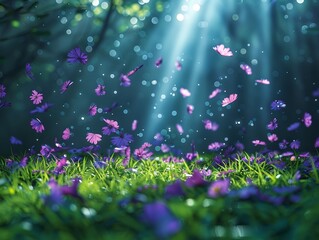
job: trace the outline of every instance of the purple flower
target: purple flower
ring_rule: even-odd
[[[299,149],[300,145],[300,141],[298,140],[293,140],[290,144],[290,148],[293,149]]]
[[[35,103],[36,105],[41,103],[43,99],[43,95],[42,93],[38,93],[36,90],[32,90],[32,95],[30,96],[30,100],[32,100],[34,105]]]
[[[279,148],[283,150],[284,149],[286,149],[288,144],[290,143],[284,139],[283,138],[282,142],[279,143]]]
[[[204,180],[202,175],[198,169],[196,169],[193,171],[193,175],[186,180],[186,186],[188,187],[192,187],[196,186],[205,185],[206,183],[206,181]]]
[[[228,170],[219,172],[218,175],[218,177],[220,177],[228,175],[230,173],[235,172],[235,170],[230,169]]]
[[[24,155],[20,161],[19,166],[21,167],[25,167],[27,164],[29,157],[26,155],[25,157]]]
[[[95,104],[91,104],[93,105],[90,105],[89,110],[88,112],[90,116],[95,116],[97,112],[97,106]]]
[[[59,175],[65,173],[64,167],[68,165],[68,163],[66,157],[65,157],[61,158],[62,159],[56,161],[56,165],[57,165],[53,171],[54,174]]]
[[[161,144],[161,148],[160,146],[162,152],[165,153],[169,152],[170,149],[168,145],[164,144]]]
[[[120,133],[120,135],[118,136],[112,137],[111,140],[112,144],[116,146],[117,147],[121,147],[126,146],[130,145],[128,144],[133,141],[133,139],[132,135],[124,133]]]
[[[192,114],[194,109],[194,106],[189,104],[187,106],[187,110],[188,114]]]
[[[95,92],[97,96],[101,96],[106,94],[105,87],[106,86],[98,84],[97,89],[96,87]]]
[[[38,106],[33,110],[29,112],[32,114],[37,113],[41,113],[45,112],[54,105],[50,103],[45,103],[40,106]]]
[[[275,117],[267,126],[268,129],[270,130],[274,130],[278,127],[277,120]]]
[[[214,142],[212,143],[208,146],[208,148],[209,150],[216,151],[218,150],[226,144],[219,142]]]
[[[200,173],[203,177],[206,177],[211,176],[212,172],[211,169],[202,169],[201,168]]]
[[[135,149],[134,154],[135,158],[139,160],[144,159],[146,160],[150,158],[153,154],[151,151],[150,153],[148,148],[152,146],[150,143],[146,142],[140,147],[141,148]]]
[[[319,136],[315,141],[315,146],[314,144],[315,148],[319,148]]]
[[[108,125],[102,128],[102,133],[105,135],[110,135],[112,133],[116,132],[119,128],[119,126],[117,121],[107,119],[103,119],[104,121],[104,122]]]
[[[45,130],[44,126],[38,118],[34,119],[32,119],[30,123],[30,124],[32,128],[33,129],[38,133],[40,133]]]
[[[11,136],[10,139],[10,143],[13,144],[19,145],[22,144],[22,141],[13,136]]]
[[[123,166],[127,166],[130,160],[131,156],[131,151],[130,147],[126,147],[124,151],[125,156],[122,162]]]
[[[131,85],[131,81],[128,77],[127,75],[121,74],[120,78],[121,84],[120,82],[120,86],[127,87],[129,87]]]
[[[294,155],[294,153],[289,151],[282,153],[281,156],[286,157]]]
[[[312,117],[309,113],[305,112],[307,113],[304,113],[304,116],[302,121],[303,121],[306,127],[310,127],[312,123]]]
[[[295,129],[299,128],[300,124],[299,122],[294,122],[296,123],[292,123],[292,124],[288,126],[287,130],[290,131],[297,130]]]
[[[42,145],[41,148],[40,153],[43,157],[47,158],[51,157],[50,156],[54,151],[55,150],[48,145]]]
[[[116,102],[113,102],[111,106],[109,107],[105,107],[103,110],[103,112],[108,113],[112,111],[117,107],[120,105]]]
[[[68,53],[67,58],[67,62],[72,63],[76,63],[78,62],[82,64],[86,64],[88,60],[88,59],[87,55],[83,52],[81,52],[80,48],[77,48],[73,49]]]
[[[319,97],[319,88],[318,88],[312,92],[313,97]]]
[[[185,194],[183,188],[183,182],[179,179],[177,179],[174,183],[167,185],[165,189],[165,197],[168,198],[182,196]]]
[[[239,198],[242,199],[247,199],[251,198],[255,196],[258,196],[259,192],[258,188],[256,186],[252,185],[239,189],[237,193]]]
[[[158,69],[159,68],[163,61],[162,57],[161,57],[157,59],[155,63],[155,65]]]
[[[192,151],[191,152],[186,154],[186,159],[190,160],[190,161],[198,157],[198,154],[195,150],[195,144],[193,143],[191,143],[191,147]]]
[[[51,178],[48,183],[48,187],[49,186],[51,190],[50,195],[44,197],[44,201],[46,204],[56,206],[62,204],[64,200],[63,196],[71,196],[78,199],[83,200],[81,196],[79,195],[77,191],[80,180],[79,178],[76,178],[72,180],[72,185],[70,186],[65,185],[61,186],[59,186],[57,182],[52,178]]]
[[[300,171],[298,170],[294,175],[294,177],[293,177],[295,181],[299,181],[301,177]]]
[[[93,162],[93,164],[96,169],[105,168],[106,166],[106,162],[104,161],[99,161],[97,160]]]
[[[214,198],[226,195],[229,191],[230,182],[229,179],[224,179],[226,180],[218,180],[214,182],[209,186],[208,190],[208,194],[210,197]]]
[[[286,107],[286,104],[281,100],[274,100],[271,104],[271,109],[276,111],[281,109],[282,108]]]
[[[73,82],[69,80],[68,80],[64,82],[61,87],[60,92],[62,95],[73,83]]]
[[[25,70],[27,77],[28,77],[32,80],[34,80],[34,76],[32,72],[32,69],[30,63],[27,63],[25,69]]]
[[[5,89],[6,89],[4,85],[2,84],[0,84],[0,98],[4,98],[6,96],[6,92]]]
[[[166,205],[162,202],[153,202],[155,203],[146,204],[143,209],[143,212],[141,217],[143,221],[151,226],[154,230],[157,236],[161,239],[165,238],[165,239],[179,231],[181,227],[181,223],[180,222],[171,212]]]
[[[10,107],[11,106],[11,102],[7,102],[3,100],[0,99],[0,109],[4,107]]]
[[[217,131],[219,127],[219,125],[217,123],[213,122],[212,122],[209,120],[203,120],[204,126],[206,130]]]
[[[276,134],[270,134],[267,136],[269,141],[272,142],[274,142],[278,140],[278,138]]]

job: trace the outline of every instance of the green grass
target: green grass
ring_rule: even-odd
[[[144,204],[160,201],[166,204],[174,216],[180,220],[181,228],[179,232],[168,237],[168,239],[317,239],[319,235],[319,198],[318,173],[314,165],[311,171],[302,173],[301,179],[297,181],[293,179],[297,170],[302,169],[303,159],[298,157],[296,161],[282,158],[286,163],[286,167],[282,170],[264,161],[260,163],[256,160],[249,162],[242,161],[242,157],[249,158],[249,154],[245,153],[222,166],[214,167],[211,156],[204,156],[201,160],[185,161],[178,163],[164,163],[161,156],[151,160],[136,161],[131,159],[128,166],[124,167],[121,158],[117,158],[114,162],[107,163],[106,167],[98,169],[93,166],[94,156],[88,155],[78,162],[71,162],[65,169],[66,173],[56,176],[51,172],[56,166],[55,161],[37,157],[31,157],[26,167],[13,170],[7,169],[4,157],[0,161],[0,239],[7,239],[164,239],[155,235],[154,228],[141,220]],[[295,201],[290,200],[292,195],[287,192],[284,202],[278,205],[255,198],[241,199],[234,193],[247,185],[248,178],[258,187],[261,193],[268,196],[277,196],[273,189],[274,186],[296,186],[301,189],[295,194],[299,199]],[[83,200],[65,195],[63,205],[46,205],[43,198],[51,193],[47,183],[52,176],[61,185],[70,185],[73,178],[78,177],[82,178],[78,191]],[[213,173],[205,178],[207,185],[191,187],[183,187],[185,195],[171,198],[165,198],[165,187],[178,179],[185,181],[192,173],[194,169],[210,169]],[[216,198],[208,197],[207,190],[210,184],[219,178],[219,173],[230,169],[235,171],[220,178],[229,178],[231,182],[230,191],[227,195]]]

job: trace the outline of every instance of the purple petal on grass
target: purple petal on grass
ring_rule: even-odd
[[[126,147],[124,151],[125,156],[122,162],[123,166],[127,166],[130,160],[131,156],[131,151],[130,147]]]
[[[229,191],[230,181],[229,179],[226,179],[222,180],[218,180],[214,182],[209,186],[208,191],[208,195],[213,198],[214,198],[226,195]]]
[[[96,169],[105,168],[106,166],[106,162],[104,161],[99,161],[97,160],[93,162],[93,164]]]
[[[191,187],[205,185],[206,183],[206,181],[204,180],[202,175],[198,169],[195,169],[193,172],[192,176],[187,179],[185,183],[187,187]]]
[[[183,182],[179,179],[178,178],[175,182],[170,184],[166,186],[165,191],[165,197],[168,198],[182,196],[185,194],[183,188]]]
[[[55,150],[48,145],[42,145],[41,148],[40,153],[43,157],[48,158],[49,158],[54,151]]]
[[[143,160],[142,159],[146,160],[150,159],[150,158],[153,154],[153,152],[150,152],[148,148],[152,146],[150,143],[146,142],[140,147],[141,148],[135,149],[134,154],[135,158],[139,160]]]
[[[252,185],[248,186],[247,186],[239,190],[237,193],[240,199],[247,199],[251,198],[255,196],[258,196],[259,192],[259,190],[256,186]]]
[[[28,162],[29,156],[23,156],[19,163],[19,166],[22,167],[26,167],[26,166]]]
[[[65,173],[65,171],[64,167],[68,165],[68,162],[66,157],[62,157],[62,158],[57,160],[56,162],[56,166],[54,170],[53,171],[54,174],[59,175]]]
[[[165,239],[179,231],[181,227],[181,224],[179,220],[173,215],[169,209],[165,204],[166,203],[161,202],[157,202],[151,203],[144,206],[141,218],[142,218],[143,222],[150,225],[154,230],[157,236],[161,239],[165,238]]]
[[[295,173],[293,178],[295,181],[299,181],[301,177],[301,174],[299,170],[298,169],[296,173]]]

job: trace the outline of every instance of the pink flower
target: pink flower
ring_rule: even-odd
[[[182,88],[181,87],[180,92],[184,98],[189,97],[191,95],[190,91],[184,88]]]
[[[222,107],[224,107],[235,101],[237,98],[237,94],[231,94],[228,99],[227,97],[223,99],[222,103]]]
[[[36,105],[41,103],[43,99],[43,94],[39,93],[35,90],[32,90],[32,96],[31,94],[30,98],[33,102],[33,104],[37,104]]]
[[[94,144],[96,145],[100,140],[101,142],[102,135],[98,134],[91,133],[87,133],[86,139],[89,143]]]
[[[269,141],[272,142],[274,142],[278,140],[278,138],[276,134],[270,134],[267,136]]]
[[[214,98],[217,94],[221,92],[221,89],[217,88],[218,89],[213,90],[211,94],[209,95],[209,99],[210,99]]]
[[[269,85],[270,83],[270,81],[266,79],[261,79],[259,80],[254,80],[258,83],[260,83],[265,85]]]
[[[227,194],[229,191],[230,182],[229,179],[226,179],[222,180],[218,180],[214,182],[209,186],[208,191],[208,195],[213,198],[219,197]]]
[[[213,47],[213,51],[214,50],[218,53],[223,56],[233,56],[233,54],[230,50],[230,48],[225,48],[223,44],[219,45],[215,46],[217,47]]]
[[[194,106],[193,105],[189,105],[188,103],[187,108],[187,110],[188,114],[192,114],[194,109]]]

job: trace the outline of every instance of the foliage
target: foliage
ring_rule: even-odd
[[[79,161],[72,161],[71,155],[67,157],[70,163],[65,168],[65,173],[55,174],[56,161],[37,156],[29,157],[29,163],[24,167],[8,167],[8,160],[1,158],[0,197],[0,233],[3,239],[92,239],[107,239],[113,237],[117,239],[156,239],[161,237],[158,227],[142,220],[146,205],[160,203],[167,207],[171,215],[179,221],[180,227],[178,233],[165,235],[172,239],[210,239],[215,237],[225,239],[235,238],[254,239],[314,239],[319,233],[316,227],[317,223],[319,194],[315,168],[308,172],[303,168],[305,160],[299,157],[297,162],[283,158],[279,160],[286,164],[285,171],[266,161],[259,161],[263,156],[251,156],[244,153],[233,159],[225,159],[221,165],[215,166],[209,155],[204,157],[189,161],[172,157],[157,157],[152,160],[137,160],[131,159],[125,168],[122,164],[122,158],[114,156],[107,158],[89,154]],[[58,204],[50,204],[46,199],[50,194],[48,183],[51,178],[56,180],[59,186],[69,185],[75,177],[81,179],[78,191],[81,197],[65,196],[63,202]],[[207,195],[207,190],[216,179],[230,179],[230,190],[227,194],[214,198]],[[181,179],[182,194],[168,195],[167,188]],[[190,176],[195,176],[196,169],[202,173],[204,182],[188,185]],[[294,175],[298,169],[302,172],[300,179]],[[95,164],[98,160],[106,163],[102,167]],[[203,174],[203,169],[207,173],[211,169],[211,174]],[[254,160],[244,161],[248,158]],[[164,224],[164,220],[159,223]]]

